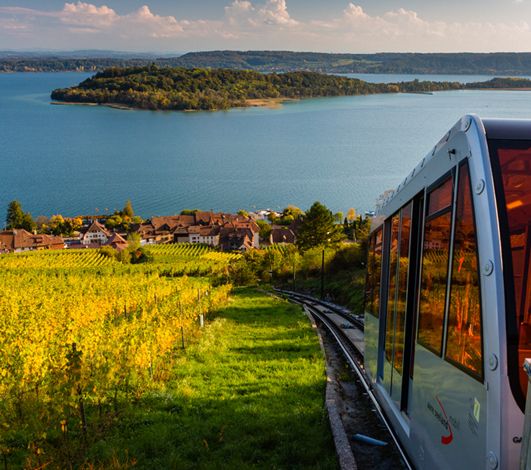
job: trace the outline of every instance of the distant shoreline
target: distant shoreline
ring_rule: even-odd
[[[130,110],[128,111],[135,110],[143,108],[137,108],[117,103],[101,103],[83,102],[79,102],[57,101],[55,100],[50,102],[51,105],[71,106],[75,106],[79,105],[84,106],[103,106],[115,109],[126,110]]]
[[[245,100],[246,105],[239,108],[255,107],[259,107],[271,109],[280,109],[284,103],[300,101],[300,99],[290,98],[261,98],[259,99],[249,99]],[[100,103],[84,102],[62,101],[54,100],[50,102],[51,105],[68,106],[88,106],[93,107],[102,106],[115,109],[131,111],[136,110],[149,111],[149,109],[125,105],[117,103]],[[200,110],[181,110],[181,112],[196,112]],[[151,111],[163,111],[168,112],[168,110],[155,109]],[[239,107],[235,107],[230,109],[235,109]]]
[[[139,107],[129,106],[117,103],[104,103],[61,101],[50,101],[50,105],[69,106],[83,106],[96,107],[101,106],[119,110],[130,111],[182,112],[189,113],[204,111],[216,112],[219,111],[227,111],[231,109],[264,108],[273,110],[282,108],[283,104],[319,98],[335,98],[353,96],[369,96],[367,95],[342,95],[338,96],[311,97],[297,98],[269,98],[249,99],[245,100],[246,106],[235,106],[228,109],[197,110],[193,109],[181,110],[148,109]],[[519,88],[509,87],[507,88],[465,88],[461,90],[437,90],[438,92],[451,91],[518,91],[527,92],[531,91],[531,87]],[[404,94],[427,95],[434,95],[435,92],[419,91],[401,91],[394,93],[375,93],[378,94]]]

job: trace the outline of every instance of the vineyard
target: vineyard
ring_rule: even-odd
[[[7,268],[69,268],[96,267],[111,266],[114,262],[112,259],[103,255],[96,250],[70,250],[68,251],[58,250],[50,251],[19,253],[6,256],[0,256],[0,269]]]
[[[211,313],[227,303],[230,285],[212,286],[208,277],[177,277],[175,273],[200,272],[206,275],[224,270],[234,256],[211,251],[207,247],[166,245],[149,248],[154,260],[142,265],[124,265],[94,250],[35,252],[0,256],[0,282],[2,286],[0,302],[0,455],[6,468],[50,468],[70,467],[80,460],[84,448],[117,419],[122,409],[135,403],[146,393],[163,389],[178,359],[183,357],[188,343],[199,335],[198,315]],[[174,268],[173,276],[166,275]]]

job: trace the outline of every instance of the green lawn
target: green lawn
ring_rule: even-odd
[[[337,469],[337,462],[324,404],[325,379],[323,358],[316,335],[300,308],[278,299],[250,289],[236,290],[229,306],[210,319],[198,343],[189,347],[185,355],[178,363],[164,390],[149,393],[122,414],[110,433],[90,447],[87,468],[91,468],[188,469],[238,469],[253,468],[276,469]]]

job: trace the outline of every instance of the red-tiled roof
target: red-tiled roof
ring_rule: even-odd
[[[65,247],[63,238],[57,236],[42,234],[33,234],[23,229],[15,229],[0,232],[0,244],[3,250],[13,251],[21,249],[35,249],[54,248],[56,249]]]

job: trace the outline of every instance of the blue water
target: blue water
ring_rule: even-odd
[[[371,209],[379,193],[396,185],[464,113],[473,112],[486,116],[531,118],[531,93],[511,91],[468,91],[442,92],[431,95],[405,94],[313,99],[286,104],[279,109],[252,108],[218,112],[179,113],[175,112],[124,111],[102,107],[49,105],[49,92],[54,88],[76,84],[88,75],[74,73],[0,74],[0,224],[9,200],[18,199],[34,216],[61,213],[65,215],[111,211],[122,206],[130,197],[137,212],[145,216],[176,213],[185,207],[234,211],[241,208],[281,208],[291,203],[306,209],[317,199],[336,211],[354,207],[359,211]]]

